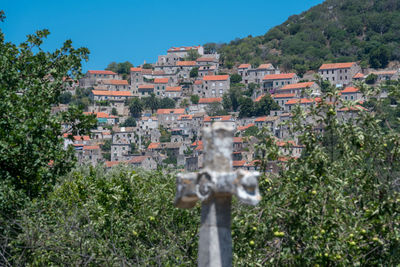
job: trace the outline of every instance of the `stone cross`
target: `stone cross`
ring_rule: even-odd
[[[232,266],[231,213],[231,201],[232,195],[236,195],[241,201],[247,204],[255,205],[260,201],[261,197],[259,193],[258,180],[259,173],[241,170],[233,171],[232,166],[233,134],[233,128],[220,122],[215,122],[211,127],[203,129],[204,159],[204,168],[198,173],[192,173],[178,174],[177,181],[177,189],[175,201],[175,205],[180,208],[192,208],[199,199],[202,203],[201,214],[201,222],[199,239],[198,262],[198,267],[215,266]]]

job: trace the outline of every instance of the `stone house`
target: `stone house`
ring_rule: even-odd
[[[136,95],[141,98],[144,97],[150,96],[150,95],[155,93],[154,86],[155,88],[154,84],[140,84],[142,85],[138,85],[137,92],[137,94]]]
[[[235,119],[231,116],[233,115],[224,115],[222,116],[205,116],[204,119],[204,127],[207,128],[211,126],[216,121],[225,123],[231,127],[234,128],[236,128],[236,124]]]
[[[157,117],[159,125],[164,127],[165,128],[176,128],[178,123],[178,117],[185,114],[185,109],[158,109],[157,112]]]
[[[95,101],[106,101],[104,100],[111,101],[124,101],[134,96],[132,94],[130,91],[110,91],[96,90],[92,90],[91,95],[92,99]]]
[[[120,76],[116,73],[111,71],[103,70],[88,70],[84,77],[79,80],[79,83],[80,87],[85,88],[93,87],[97,85],[100,81],[105,80],[116,79],[120,79]]]
[[[377,75],[377,81],[375,82],[379,83],[384,82],[390,80],[398,80],[400,77],[400,69],[396,70],[390,70],[376,71],[372,71],[371,74],[373,74]]]
[[[296,95],[293,93],[285,93],[279,94],[277,93],[270,96],[278,103],[278,104],[283,110],[285,106],[285,104],[286,102],[294,98],[296,98]]]
[[[166,87],[165,94],[166,97],[175,99],[176,100],[181,98],[182,96],[182,88],[181,86],[178,86],[174,87]]]
[[[211,104],[216,103],[218,103],[222,108],[222,97],[215,97],[213,98],[200,98],[198,104],[199,110],[201,110],[206,111]]]
[[[208,57],[201,57],[197,59],[196,60],[197,66],[215,66],[218,70],[219,64],[219,60],[215,57],[213,57],[209,55],[206,56]]]
[[[242,77],[242,81],[245,83],[248,83],[248,74],[249,76],[248,71],[251,69],[251,65],[249,64],[240,64],[238,67],[238,74]],[[247,82],[244,81],[247,80]]]
[[[187,57],[189,51],[192,50],[196,50],[199,54],[200,55],[204,55],[204,48],[201,46],[182,46],[180,47],[171,47],[171,48],[167,50],[167,55],[159,55],[157,61],[156,66],[175,66],[178,61],[180,61],[186,57]]]
[[[190,77],[190,73],[192,69],[196,67],[196,61],[179,61],[176,63],[177,69],[177,74],[176,74],[178,78],[182,78],[185,79]]]
[[[265,75],[275,74],[279,73],[279,70],[275,69],[275,68],[272,64],[268,63],[269,64],[262,64],[258,67],[254,69],[252,68],[245,68],[243,69],[244,79],[242,79],[242,83],[246,84],[251,83],[261,84],[262,80]],[[246,67],[247,64],[245,64],[241,67]]]
[[[320,95],[320,89],[317,83],[313,82],[301,82],[303,83],[288,84],[279,89],[276,90],[275,93],[280,94],[295,94],[297,98],[298,97],[306,97],[306,92],[307,90],[311,91],[311,95],[309,96],[315,96]]]
[[[345,100],[350,100],[352,101],[361,100],[363,99],[363,95],[359,89],[354,87],[346,87],[346,88],[340,91],[341,98]]]
[[[122,128],[115,127],[113,130],[111,150],[111,161],[123,161],[129,159],[132,152],[132,143],[135,147],[138,140],[136,133],[136,129],[133,127],[120,127]]]
[[[224,93],[228,91],[230,88],[230,79],[229,75],[208,75],[203,77],[203,81],[201,93],[202,96],[207,98],[212,97],[222,97]]]
[[[142,168],[146,170],[152,170],[157,169],[157,163],[152,157],[148,156],[134,156],[129,160],[125,162],[135,167]]]
[[[292,99],[286,102],[284,110],[287,112],[290,112],[295,105],[299,105],[303,108],[306,109],[311,106],[320,101],[322,99],[318,98],[303,98],[299,99]]]
[[[102,161],[102,156],[100,148],[98,145],[83,145],[81,146],[76,146],[76,151],[77,159],[79,164],[89,163],[93,166],[97,165],[98,163]]]
[[[198,75],[199,77],[203,77],[209,75],[216,75],[217,67],[215,66],[200,66],[198,70]]]
[[[166,88],[169,84],[169,79],[167,78],[155,78],[154,81],[154,89],[155,95],[160,97],[161,96],[165,96],[165,92]]]
[[[119,116],[114,116],[104,112],[83,112],[83,114],[88,115],[92,115],[92,114],[96,115],[98,125],[114,125],[119,122],[118,117]]]
[[[349,62],[345,63],[336,63],[324,64],[319,68],[318,72],[323,78],[323,79],[328,81],[332,84],[339,86],[345,86],[351,83],[353,78],[357,73],[361,72],[361,69],[359,65],[355,62]]]
[[[109,79],[105,80],[101,80],[98,84],[101,86],[104,86],[105,89],[111,91],[125,91],[129,89],[129,85],[127,80],[122,80]]]
[[[293,84],[298,82],[298,76],[294,73],[283,73],[279,74],[269,74],[265,75],[262,79],[262,87],[265,93],[266,92],[274,92],[274,90],[278,89],[284,86],[289,84]]]
[[[276,129],[279,123],[279,117],[277,116],[263,116],[261,117],[255,118],[254,122],[255,126],[259,128],[260,129],[266,126],[270,131],[272,133],[275,135],[276,133]]]

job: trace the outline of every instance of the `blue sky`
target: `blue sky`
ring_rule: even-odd
[[[240,1],[236,0],[219,1],[215,0],[191,1],[172,0],[168,1],[144,0],[117,0],[113,1],[69,0],[36,0],[3,0],[0,9],[4,10],[7,18],[0,26],[5,35],[6,40],[16,43],[20,43],[25,39],[26,35],[45,28],[49,29],[51,34],[45,42],[43,48],[53,50],[61,46],[64,40],[71,39],[75,47],[82,46],[88,47],[91,52],[89,62],[84,64],[84,69],[103,69],[112,61],[121,62],[130,60],[135,66],[145,62],[156,62],[158,54],[165,54],[167,49],[172,46],[197,45],[209,42],[228,42],[238,37],[255,36],[264,34],[269,29],[285,21],[289,16],[300,13],[315,5],[323,2],[323,0],[287,0],[283,1],[257,0]]]

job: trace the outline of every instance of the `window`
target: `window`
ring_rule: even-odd
[[[284,85],[284,82],[281,82],[282,85]]]
[[[223,94],[223,90],[221,88],[219,91],[220,96],[221,95]]]
[[[342,73],[342,70],[340,70],[340,73]]]
[[[332,70],[332,74],[334,74],[334,70]]]
[[[353,100],[353,96],[351,96],[352,101]]]
[[[345,73],[347,73],[347,69],[346,68]]]
[[[222,87],[223,85],[222,81],[221,83],[220,81],[219,86]]]
[[[340,80],[342,80],[342,76],[340,76]]]
[[[212,83],[212,86],[215,86],[215,83]]]
[[[347,80],[347,76],[345,76],[345,80]]]

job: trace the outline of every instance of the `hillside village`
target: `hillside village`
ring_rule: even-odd
[[[206,54],[202,46],[174,47],[167,50],[167,54],[158,56],[158,62],[131,68],[129,78],[124,80],[121,75],[109,70],[89,70],[80,81],[71,81],[68,90],[74,96],[78,90],[86,90],[89,94],[90,101],[84,114],[97,116],[98,127],[92,131],[92,136],[74,136],[73,140],[64,134],[65,146],[74,145],[79,163],[104,164],[108,167],[123,163],[148,169],[155,169],[160,166],[167,166],[192,171],[200,169],[203,165],[202,129],[217,121],[232,125],[235,130],[233,160],[233,167],[253,170],[258,168],[255,154],[256,132],[266,126],[274,136],[283,156],[276,162],[270,162],[269,171],[277,171],[277,163],[287,161],[289,157],[300,157],[302,147],[294,137],[290,136],[283,123],[291,117],[291,110],[297,105],[306,108],[318,102],[322,93],[315,74],[319,74],[324,79],[341,89],[340,95],[344,100],[355,101],[361,103],[356,110],[338,106],[337,116],[344,119],[357,115],[358,110],[365,109],[361,105],[364,100],[360,91],[355,87],[355,83],[373,77],[373,83],[378,84],[384,81],[399,79],[400,70],[373,70],[363,71],[357,62],[324,64],[319,67],[318,73],[307,73],[301,78],[295,73],[283,73],[271,64],[267,63],[254,67],[246,62],[229,71],[220,68],[220,54]],[[239,112],[225,112],[222,99],[227,96],[233,87],[246,92],[248,97],[256,106],[258,102],[261,109],[255,116],[246,116]],[[161,108],[156,104],[151,108],[140,108],[137,114],[132,114],[135,104],[134,99],[169,99],[170,104],[173,99],[171,108]],[[68,103],[54,108],[54,112],[68,108]],[[272,98],[277,103],[272,108],[268,100]]]

